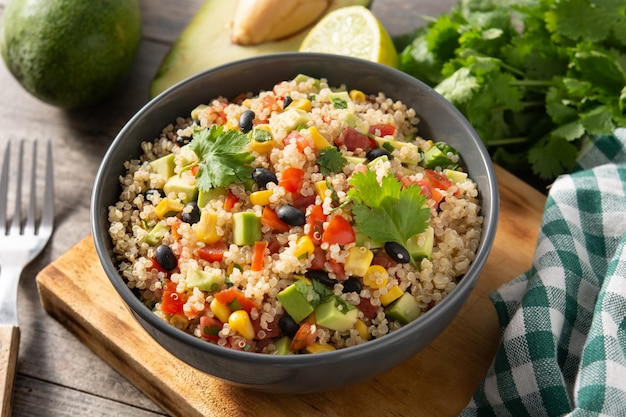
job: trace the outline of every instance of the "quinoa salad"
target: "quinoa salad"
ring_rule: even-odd
[[[483,220],[476,185],[463,169],[462,156],[448,143],[418,136],[419,121],[414,110],[382,93],[371,95],[301,74],[266,91],[244,93],[234,98],[217,97],[164,127],[158,138],[145,138],[139,158],[126,161],[119,201],[109,208],[110,233],[118,272],[140,300],[163,320],[187,333],[226,348],[269,354],[300,354],[325,352],[360,344],[384,336],[417,319],[445,298],[469,269],[479,246]]]

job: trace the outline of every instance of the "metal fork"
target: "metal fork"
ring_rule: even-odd
[[[51,236],[53,228],[54,203],[52,151],[51,141],[47,142],[45,171],[39,173],[43,179],[43,199],[37,189],[37,140],[32,143],[32,159],[30,173],[26,178],[30,183],[27,201],[22,201],[24,174],[24,157],[25,141],[21,140],[19,144],[17,167],[9,168],[11,157],[11,142],[7,146],[4,154],[2,173],[0,177],[0,387],[3,396],[0,408],[0,415],[4,417],[11,414],[12,397],[19,346],[20,333],[17,315],[17,297],[19,280],[23,269],[42,251]],[[10,184],[14,186],[15,207],[11,220],[7,208],[9,197],[9,176],[12,171],[15,181]],[[42,201],[40,215],[38,215],[37,200]],[[22,215],[25,207],[26,213]],[[40,217],[38,223],[36,217]]]

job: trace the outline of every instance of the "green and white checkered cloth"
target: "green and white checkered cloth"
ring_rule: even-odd
[[[583,153],[574,172],[558,178],[549,191],[532,266],[527,272],[501,287],[490,295],[496,308],[501,329],[500,344],[488,372],[461,416],[626,416],[626,129],[618,129],[614,135],[595,138]]]

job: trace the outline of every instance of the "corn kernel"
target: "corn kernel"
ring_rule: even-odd
[[[310,237],[305,234],[297,239],[295,247],[294,256],[298,259],[306,258],[314,252],[315,247]]]
[[[394,301],[402,296],[404,292],[398,285],[393,286],[388,292],[380,296],[380,301],[383,306],[386,306],[390,304]]]
[[[191,116],[193,120],[199,120],[200,115],[202,111],[208,107],[208,106],[204,104],[200,104],[191,111]]]
[[[361,246],[355,246],[349,249],[349,253],[347,257],[344,266],[344,270],[349,277],[350,275],[359,276],[363,277],[369,268],[374,256],[373,252],[365,247]]]
[[[366,272],[363,276],[363,281],[364,285],[377,289],[386,286],[389,276],[387,270],[383,266],[379,265],[372,265],[368,267]]]
[[[353,89],[354,90],[350,90],[349,95],[349,96],[353,101],[357,103],[365,101],[366,96],[365,95],[362,91]]]
[[[231,316],[232,310],[228,306],[220,302],[215,298],[210,302],[209,308],[214,315],[219,320],[224,323],[228,321],[230,314]]]
[[[262,190],[251,193],[249,197],[250,199],[250,203],[254,205],[267,206],[270,202],[270,198],[274,192],[271,188],[266,190]]]
[[[230,328],[238,333],[246,339],[250,340],[254,339],[255,334],[253,325],[249,315],[245,310],[237,310],[232,312],[228,318],[228,323]]]
[[[277,142],[274,140],[273,133],[270,126],[267,124],[260,124],[255,126],[252,133],[251,150],[261,154],[267,153],[276,146],[277,146]],[[263,131],[268,133],[270,137],[265,140],[261,140],[261,134],[254,133],[256,131]]]
[[[365,340],[369,340],[371,337],[368,327],[362,320],[358,319],[355,324],[355,328],[357,331],[360,337]]]
[[[197,225],[196,235],[199,240],[203,242],[208,244],[215,243],[220,240],[221,236],[217,233],[217,227],[218,215],[215,213],[207,211],[203,211],[201,215],[200,220]]]
[[[182,202],[168,198],[162,198],[155,208],[155,214],[160,218],[164,218],[173,216],[177,214],[183,210],[184,206]]]
[[[326,180],[321,180],[314,183],[314,188],[316,192],[322,200],[324,200],[326,193],[327,190],[329,190],[328,185]]]
[[[308,353],[317,353],[328,352],[336,350],[332,345],[328,344],[322,344],[318,342],[314,342],[314,343],[305,347],[305,351]]]
[[[292,101],[285,109],[285,110],[292,109],[299,109],[308,112],[310,112],[312,108],[312,104],[310,100],[306,98],[300,98]]]
[[[319,150],[327,148],[331,146],[330,142],[322,135],[316,127],[310,127],[308,130],[311,138],[314,144],[315,150]]]

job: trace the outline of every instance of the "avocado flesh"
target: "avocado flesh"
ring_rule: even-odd
[[[237,5],[237,1],[205,0],[189,24],[183,31],[163,60],[150,86],[150,96],[154,97],[168,88],[190,76],[219,65],[255,56],[273,53],[292,51],[297,51],[311,26],[294,35],[279,41],[268,42],[250,46],[244,46],[233,44],[231,40],[231,25]],[[355,5],[369,6],[370,0],[333,0],[327,10],[325,14],[340,7]]]

